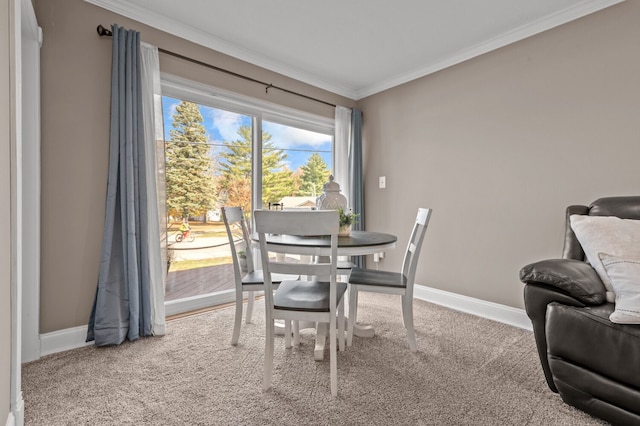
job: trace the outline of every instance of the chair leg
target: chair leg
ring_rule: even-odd
[[[345,351],[345,328],[344,303],[343,299],[338,306],[338,337],[339,351]]]
[[[231,342],[232,346],[236,346],[239,340],[240,330],[241,329],[242,317],[243,303],[242,292],[236,292],[235,314],[233,332]]]
[[[329,326],[330,346],[330,373],[331,391],[332,397],[337,397],[337,367],[336,328],[336,317],[332,316],[330,320]]]
[[[291,332],[292,334],[291,320],[285,320],[285,329],[284,333],[285,337],[285,348],[290,350],[291,346]]]
[[[300,323],[298,320],[294,320],[296,321],[293,321],[293,345],[297,347],[301,346],[300,345]]]
[[[357,286],[350,284],[349,287],[349,311],[347,325],[347,346],[352,346],[353,334],[356,321],[357,309],[357,292],[358,294]]]
[[[255,297],[255,292],[253,291],[249,291],[248,294],[247,312],[246,315],[246,324],[250,324],[252,320],[252,316],[254,307]]]
[[[406,295],[402,295],[402,301],[403,319],[407,333],[407,337],[410,349],[413,353],[417,351],[417,346],[414,327],[413,320],[413,300]]]
[[[274,330],[275,324],[272,318],[269,318],[267,322],[266,332],[265,347],[264,370],[263,386],[263,390],[266,391],[270,389],[273,369],[274,345]]]

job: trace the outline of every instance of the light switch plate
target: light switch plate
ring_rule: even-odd
[[[380,176],[379,179],[379,188],[381,189],[386,188],[386,177],[384,176]]]

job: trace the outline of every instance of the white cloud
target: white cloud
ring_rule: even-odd
[[[263,124],[263,130],[272,136],[271,140],[281,149],[295,149],[301,147],[315,149],[326,149],[331,146],[332,136],[298,128],[264,121]],[[247,116],[228,111],[212,108],[206,108],[204,111],[208,117],[204,120],[212,123],[211,127],[215,128],[219,133],[222,140],[227,141],[235,140],[239,137],[237,131],[242,124],[246,122]]]
[[[331,142],[332,137],[328,135],[288,126],[286,126],[269,122],[263,122],[263,130],[273,136],[271,140],[275,142],[279,148],[294,149],[302,145],[318,148]]]
[[[234,140],[238,139],[237,129],[242,125],[242,115],[228,111],[216,109],[209,109],[210,113],[210,117],[213,121],[213,126],[217,128],[224,141],[225,140]]]
[[[172,117],[176,114],[178,103],[176,102],[170,104],[170,112],[169,116]]]

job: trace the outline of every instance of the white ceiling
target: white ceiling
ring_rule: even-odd
[[[153,27],[268,69],[356,100],[439,70],[610,6],[624,0],[304,0],[85,0]],[[113,23],[95,23],[107,26]]]

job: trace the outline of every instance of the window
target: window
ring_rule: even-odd
[[[333,136],[308,130],[301,128],[264,120],[263,124],[262,143],[262,186],[261,190],[263,207],[276,203],[281,208],[310,208],[316,205],[315,200],[322,192],[322,187],[331,173]]]
[[[251,99],[173,77],[163,75],[163,108],[167,193],[167,219],[170,266],[165,299],[171,303],[182,300],[203,299],[183,310],[231,301],[219,295],[231,292],[234,286],[228,242],[220,214],[220,206],[239,205],[249,214],[253,209],[274,206],[289,208],[312,208],[333,167],[333,120]],[[185,222],[190,229],[184,232]]]

